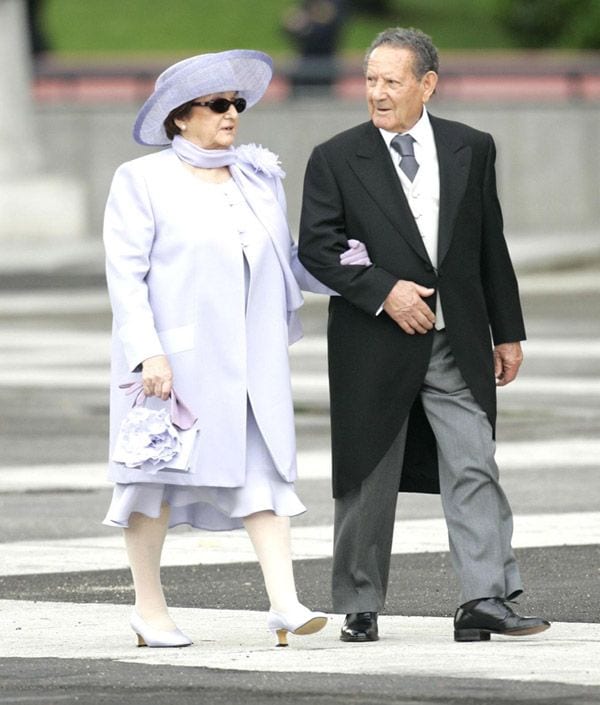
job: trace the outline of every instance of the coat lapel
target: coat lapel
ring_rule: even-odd
[[[429,115],[434,134],[438,155],[440,187],[438,239],[438,267],[441,265],[451,243],[454,225],[459,205],[464,195],[468,179],[471,162],[471,147],[467,145],[455,135],[446,122]]]
[[[266,178],[262,179],[248,167],[239,164],[229,168],[247,203],[270,237],[281,267],[286,289],[287,305],[287,311],[295,311],[303,305],[303,299],[300,288],[293,273],[291,265],[291,247],[292,241],[286,217],[273,189],[268,183]]]
[[[369,122],[365,127],[364,135],[357,148],[355,154],[349,155],[348,160],[350,166],[379,207],[400,234],[410,245],[423,260],[429,261],[426,250],[399,180],[396,173],[388,150],[378,130]]]

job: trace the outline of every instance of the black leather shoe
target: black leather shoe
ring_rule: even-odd
[[[489,641],[491,633],[510,636],[521,636],[535,634],[546,630],[551,626],[550,622],[538,617],[522,617],[515,613],[504,599],[494,597],[468,603],[458,608],[454,618],[454,640],[462,642],[467,641]]]
[[[360,612],[347,614],[343,626],[342,625],[340,640],[347,642],[355,642],[378,641],[378,637],[377,612]]]

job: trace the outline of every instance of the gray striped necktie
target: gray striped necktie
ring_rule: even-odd
[[[409,134],[398,135],[394,137],[391,142],[392,147],[401,155],[400,168],[412,182],[416,176],[419,166],[414,154],[413,144],[416,140]]]

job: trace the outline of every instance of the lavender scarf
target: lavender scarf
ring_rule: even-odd
[[[249,180],[257,181],[262,183],[264,176],[283,178],[286,174],[280,167],[277,155],[262,147],[252,144],[243,145],[237,148],[233,147],[226,149],[204,149],[177,134],[172,141],[172,148],[181,160],[195,167],[204,168],[216,168],[226,166],[232,167],[231,172],[234,179],[241,189],[243,181],[238,184],[239,172],[243,172]],[[256,176],[262,173],[262,178]]]
[[[172,142],[172,147],[181,160],[195,167],[206,168],[217,168],[234,164],[237,160],[237,150],[233,147],[226,149],[204,149],[179,135],[175,135]]]

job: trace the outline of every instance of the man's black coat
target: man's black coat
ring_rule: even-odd
[[[462,124],[430,116],[438,154],[440,181],[438,262],[437,272],[428,256],[382,136],[370,121],[337,135],[314,149],[306,169],[299,247],[300,260],[311,273],[342,296],[329,299],[328,346],[331,405],[334,497],[339,497],[360,484],[382,459],[409,414],[409,430],[401,490],[439,492],[436,443],[418,397],[430,358],[433,333],[408,335],[384,312],[375,315],[399,278],[437,289],[442,299],[447,335],[459,368],[474,396],[495,427],[496,398],[491,335],[495,344],[523,340],[525,335],[516,279],[505,241],[495,178],[495,147],[491,136]],[[373,266],[340,266],[339,257],[351,237],[365,242]],[[436,294],[427,302],[435,311]]]

